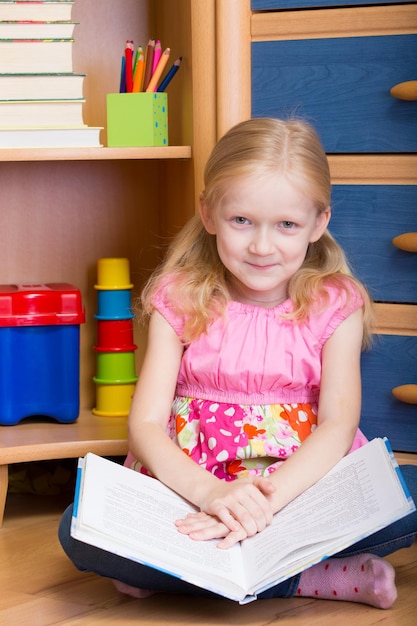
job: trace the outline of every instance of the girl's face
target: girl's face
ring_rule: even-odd
[[[233,297],[242,302],[259,304],[272,307],[287,298],[289,281],[301,266],[305,258],[309,243],[317,241],[325,230],[330,218],[330,208],[319,214],[311,199],[290,182],[284,175],[273,173],[253,176],[234,182],[218,207],[210,210],[202,203],[200,209],[203,222],[207,231],[216,236],[218,252],[221,260],[234,279],[231,288]]]

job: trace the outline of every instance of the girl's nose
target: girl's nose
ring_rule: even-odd
[[[250,252],[257,255],[266,256],[274,252],[274,244],[272,235],[268,229],[260,229],[255,232],[250,245]]]

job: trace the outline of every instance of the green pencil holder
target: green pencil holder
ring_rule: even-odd
[[[107,95],[107,146],[112,147],[135,147],[168,146],[168,106],[167,93],[142,93],[116,93]]]

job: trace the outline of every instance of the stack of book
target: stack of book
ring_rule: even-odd
[[[0,148],[100,147],[100,128],[87,126],[83,122],[83,84],[85,75],[73,72],[72,50],[76,23],[71,20],[74,0],[43,0],[35,2],[24,0],[0,0]]]

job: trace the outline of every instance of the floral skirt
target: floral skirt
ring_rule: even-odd
[[[209,400],[184,397],[176,397],[173,403],[168,428],[168,434],[187,455],[200,465],[221,479],[232,480],[238,477],[254,475],[262,475],[266,476],[276,470],[302,443],[317,427],[317,405],[312,403],[279,404],[265,405],[245,405],[215,402]],[[126,460],[125,465],[142,472],[147,472],[130,454]],[[358,431],[352,450],[364,444],[368,440]]]

